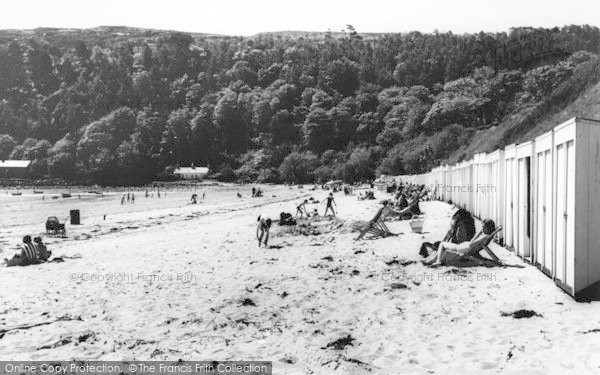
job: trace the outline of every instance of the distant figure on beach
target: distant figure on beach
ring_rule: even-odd
[[[325,201],[326,203],[326,207],[324,215],[325,217],[330,209],[332,213],[335,218],[335,212],[333,206],[334,204],[337,208],[337,205],[334,199],[333,194],[334,193],[329,193]]]
[[[237,197],[240,198],[242,198],[242,196],[238,190],[237,195]]]
[[[306,199],[296,207],[296,216],[300,215],[302,218],[305,213],[307,217],[309,217],[309,213],[307,211],[305,206],[308,204],[308,200]]]
[[[149,197],[149,193],[147,188],[145,191],[145,198],[148,198]]]
[[[129,203],[130,203],[131,198],[130,193],[127,193],[126,199],[128,204]]]
[[[202,196],[202,200],[206,199],[205,198],[205,194],[207,193],[203,192]]]
[[[191,199],[191,204],[197,204],[197,194],[193,193],[195,194],[192,194]]]
[[[256,195],[256,188],[254,187],[252,187],[252,197],[255,197]]]
[[[433,254],[422,263],[425,265],[434,265],[432,266],[444,265],[447,259],[448,253],[451,253],[459,257],[472,256],[477,254],[481,249],[481,242],[485,241],[487,243],[488,239],[486,237],[493,233],[496,229],[494,221],[488,219],[483,222],[482,231],[476,237],[469,241],[462,242],[457,244],[449,242],[441,242],[438,249],[437,254]]]
[[[133,192],[131,195],[131,203],[134,204],[135,202],[135,195]]]
[[[121,200],[121,205],[124,205],[125,203],[126,196],[124,194]]]
[[[270,228],[272,224],[272,220],[268,218],[261,218],[261,216],[258,217],[258,222],[257,233],[256,233],[258,241],[258,246],[260,247],[262,242],[266,246],[264,247],[268,247],[268,243]]]

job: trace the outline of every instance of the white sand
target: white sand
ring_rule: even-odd
[[[271,244],[284,247],[271,249],[257,248],[255,237],[256,217],[262,212],[276,218],[281,210],[292,212],[302,193],[298,190],[285,196],[261,200],[248,198],[222,209],[187,206],[164,213],[132,213],[109,223],[98,222],[72,230],[70,240],[57,240],[50,246],[56,256],[81,254],[82,258],[22,268],[0,268],[0,330],[24,324],[54,322],[29,329],[9,331],[0,340],[0,359],[107,359],[272,360],[276,374],[298,374],[500,373],[600,373],[600,332],[583,333],[600,328],[600,304],[576,303],[535,268],[470,268],[453,275],[453,267],[427,268],[419,263],[407,265],[384,263],[395,258],[401,261],[419,260],[418,247],[423,240],[434,241],[445,234],[453,208],[441,202],[424,202],[421,206],[425,214],[425,235],[411,233],[407,222],[390,222],[389,228],[404,235],[384,239],[353,241],[357,234],[344,230],[318,236],[271,237]],[[378,201],[357,201],[355,197],[335,196],[344,220],[370,219],[378,208]],[[500,315],[520,309],[532,309],[543,316],[523,320]],[[522,264],[515,255],[494,244],[493,249],[507,264]],[[351,334],[355,341],[341,350],[326,348],[327,344]],[[94,276],[117,276],[117,280],[91,281]],[[391,283],[405,283],[406,289],[391,289]],[[242,299],[252,300],[256,306],[242,305]],[[326,193],[319,191],[314,195],[321,200]],[[76,320],[54,321],[65,316]],[[162,280],[138,280],[154,276]]]

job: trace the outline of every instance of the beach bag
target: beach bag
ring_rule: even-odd
[[[423,232],[423,228],[424,220],[420,219],[416,219],[409,222],[412,232],[416,233],[420,233],[419,234]]]

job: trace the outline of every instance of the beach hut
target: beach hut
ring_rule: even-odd
[[[600,231],[597,227],[600,220],[600,121],[578,118],[574,118],[554,128],[553,151],[554,208],[553,213],[554,243],[553,254],[554,258],[552,274],[557,284],[573,296],[593,294],[598,296],[600,280]]]
[[[543,271],[546,275],[552,276],[553,262],[552,252],[553,232],[552,218],[553,212],[553,192],[554,188],[553,177],[553,140],[554,132],[550,131],[536,138],[535,143],[536,147],[534,161],[535,178],[534,229],[533,260],[535,265]]]
[[[515,250],[518,255],[528,261],[531,261],[532,214],[533,200],[533,184],[531,158],[534,153],[534,147],[535,145],[533,141],[529,141],[516,146],[516,173],[512,175],[516,177],[516,191],[512,193],[515,194],[513,200],[516,206],[514,210],[517,217],[512,228],[516,228],[513,233],[513,238]]]
[[[486,213],[485,217],[493,220],[497,225],[501,225],[504,221],[504,213],[505,206],[504,201],[505,197],[504,192],[504,163],[505,159],[503,150],[497,150],[492,153],[486,155],[487,175],[488,177],[485,185],[480,188],[485,191],[485,197],[487,205]],[[497,236],[497,240],[501,243],[503,243],[504,231],[500,231]]]
[[[481,205],[482,201],[481,201],[477,187],[482,178],[481,173],[482,172],[481,157],[482,154],[475,154],[472,160],[472,169],[474,189],[473,194],[473,214],[477,217],[481,217]]]
[[[504,198],[505,202],[504,213],[504,221],[503,230],[505,235],[504,238],[504,245],[509,249],[513,249],[515,236],[514,232],[516,219],[515,219],[517,211],[515,206],[516,194],[516,154],[516,145],[513,144],[506,147],[504,151],[505,168],[504,177]]]

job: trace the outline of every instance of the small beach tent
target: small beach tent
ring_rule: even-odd
[[[533,258],[534,264],[546,274],[552,277],[553,261],[552,253],[553,235],[553,227],[552,223],[553,207],[553,193],[554,189],[553,176],[553,141],[554,133],[551,131],[540,136],[535,139],[534,176],[535,195],[534,210],[534,231]]]
[[[516,146],[517,189],[516,194],[516,228],[514,240],[516,253],[521,257],[531,262],[531,244],[532,230],[531,226],[533,202],[532,196],[534,188],[533,185],[531,157],[534,153],[534,142],[529,141]]]
[[[505,200],[505,211],[504,226],[503,224],[505,235],[504,240],[504,244],[508,249],[513,250],[515,236],[514,231],[516,212],[515,202],[516,198],[516,180],[515,176],[516,170],[515,163],[516,165],[516,145],[513,144],[506,147],[504,152],[505,164],[504,182]]]
[[[208,173],[209,169],[206,167],[181,167],[174,170],[173,174],[182,179],[201,180],[205,178]]]

